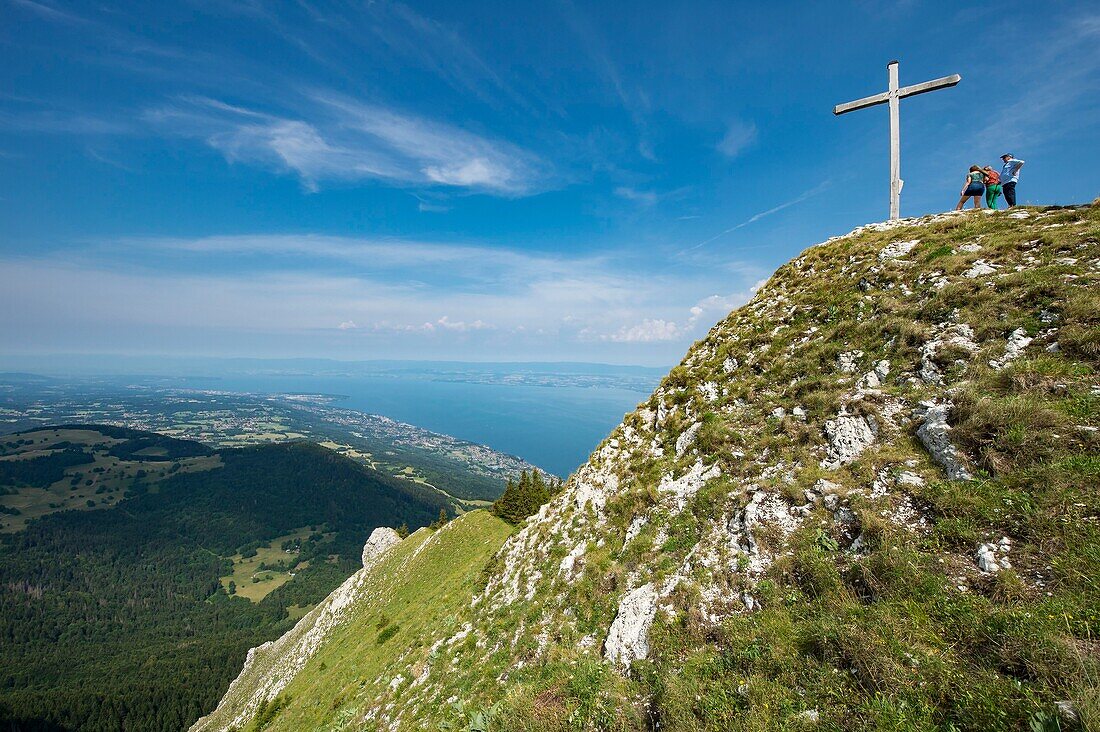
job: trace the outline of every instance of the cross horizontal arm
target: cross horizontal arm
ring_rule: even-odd
[[[898,97],[906,97],[928,92],[957,85],[961,80],[961,76],[957,74],[952,75],[921,83],[904,87],[898,90]]]
[[[839,115],[844,113],[877,105],[889,102],[889,91],[881,93],[834,106],[834,115]]]

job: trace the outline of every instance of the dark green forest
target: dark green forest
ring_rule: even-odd
[[[53,453],[30,459],[15,461],[0,461],[0,490],[11,491],[17,486],[37,487],[44,488],[63,478],[66,468],[93,462],[94,458],[80,448],[61,443],[61,449]]]
[[[0,730],[181,730],[214,706],[240,668],[248,649],[279,635],[293,625],[286,608],[317,603],[360,566],[360,551],[367,536],[376,526],[426,526],[449,504],[444,496],[382,474],[307,442],[219,451],[223,467],[197,472],[175,472],[156,482],[138,482],[115,508],[92,511],[61,511],[32,521],[24,531],[0,536]],[[316,531],[291,561],[310,565],[258,603],[228,595],[218,580],[232,569],[229,557],[306,526]],[[208,448],[166,442],[141,432],[111,451],[135,460],[134,453],[153,446],[179,456],[206,454]]]
[[[549,501],[550,497],[561,489],[561,480],[551,478],[551,482],[547,482],[538,471],[523,471],[518,481],[508,480],[503,495],[492,504],[491,512],[503,520],[515,525],[537,512],[542,505]]]

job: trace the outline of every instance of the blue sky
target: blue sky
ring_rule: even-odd
[[[196,1],[119,3],[0,0],[0,350],[0,354],[100,353],[283,357],[571,360],[668,365],[780,264],[816,241],[886,217],[887,118],[884,106],[834,119],[832,105],[885,89],[887,60],[900,58],[902,85],[960,72],[960,86],[902,102],[903,215],[950,209],[970,163],[994,163],[1007,148],[1028,161],[1018,190],[1022,202],[1085,203],[1100,194],[1100,11],[1094,3],[703,3],[604,2],[454,3]]]

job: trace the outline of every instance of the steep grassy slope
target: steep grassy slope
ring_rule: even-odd
[[[367,625],[323,643],[327,668],[309,667],[284,694],[272,696],[259,721],[273,729],[744,730],[828,729],[953,730],[1096,729],[1100,722],[1100,460],[1100,384],[1100,207],[954,214],[866,227],[811,248],[778,271],[751,302],[711,329],[649,399],[625,419],[559,493],[506,542],[486,573],[484,589],[385,657],[361,668],[347,644],[369,644],[382,630]]]
[[[467,514],[436,530],[423,528],[389,549],[383,544],[364,553],[365,569],[348,580],[335,594],[304,618],[285,637],[250,654],[248,666],[213,714],[197,723],[193,730],[221,729],[234,725],[293,730],[321,729],[332,722],[349,722],[372,689],[363,690],[366,679],[382,679],[395,686],[412,683],[428,667],[419,659],[429,650],[427,640],[458,630],[483,569],[510,533],[510,527],[484,510]],[[257,698],[256,689],[276,685],[279,693]],[[324,640],[319,649],[311,633]],[[318,625],[324,625],[325,632],[317,633]]]

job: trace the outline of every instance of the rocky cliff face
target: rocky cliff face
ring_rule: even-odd
[[[500,729],[767,729],[776,728],[1013,729],[1062,717],[1063,726],[1097,719],[1095,630],[1100,604],[1097,443],[1100,352],[1100,210],[1087,208],[951,214],[868,226],[811,248],[778,271],[751,301],[710,330],[639,409],[628,415],[557,495],[504,543],[478,581],[456,600],[448,623],[421,632],[339,698],[309,701],[327,713],[294,712],[303,692],[273,724],[323,723],[341,729],[422,729],[461,723],[477,711]],[[290,668],[302,690],[325,673],[306,664]],[[283,685],[256,679],[256,698],[275,699]]]

